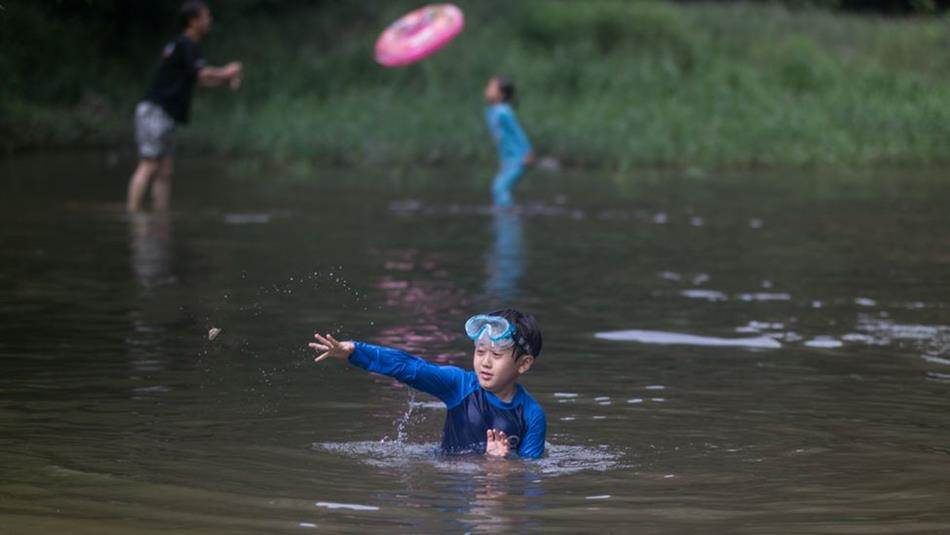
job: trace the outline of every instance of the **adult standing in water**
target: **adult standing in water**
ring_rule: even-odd
[[[164,47],[160,61],[156,67],[144,99],[137,106],[135,112],[135,132],[139,155],[139,163],[129,182],[127,196],[127,208],[131,213],[140,210],[150,182],[154,209],[163,212],[169,207],[174,148],[174,132],[176,125],[188,123],[192,94],[196,83],[202,86],[217,86],[227,83],[232,90],[238,89],[242,81],[243,69],[241,62],[233,61],[222,67],[206,66],[199,44],[212,27],[212,17],[209,7],[202,0],[188,0],[183,3],[178,14],[183,32]]]

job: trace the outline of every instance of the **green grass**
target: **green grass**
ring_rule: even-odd
[[[482,121],[481,87],[493,72],[513,75],[522,94],[518,114],[539,150],[569,163],[624,170],[641,167],[693,167],[930,165],[950,161],[950,19],[938,17],[894,19],[840,14],[821,10],[789,10],[777,5],[727,4],[678,5],[658,2],[564,1],[491,2],[472,0],[459,3],[467,14],[467,29],[446,49],[423,63],[402,69],[384,69],[371,62],[373,40],[385,23],[417,2],[340,5],[225,21],[209,39],[205,50],[210,61],[244,60],[248,78],[241,92],[203,91],[196,96],[193,124],[181,131],[181,143],[195,150],[266,157],[278,161],[311,160],[353,165],[432,163],[492,159],[493,150]],[[21,92],[2,98],[6,149],[72,143],[129,144],[131,107],[143,89],[149,68],[120,57],[102,57],[92,68],[101,79],[80,92],[63,82],[70,99],[35,98]]]

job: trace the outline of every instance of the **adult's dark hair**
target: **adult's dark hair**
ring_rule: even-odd
[[[182,30],[187,29],[191,21],[200,16],[202,11],[209,9],[207,3],[201,0],[186,0],[179,10],[179,23]]]
[[[506,319],[515,327],[516,331],[514,335],[516,352],[514,356],[517,358],[525,354],[530,354],[536,358],[540,355],[543,344],[542,334],[536,318],[530,314],[525,314],[518,310],[510,308],[506,308],[489,313],[489,315],[502,317]]]
[[[502,75],[496,75],[495,78],[502,97],[502,101],[513,105],[517,103],[516,89],[513,81],[508,76]]]

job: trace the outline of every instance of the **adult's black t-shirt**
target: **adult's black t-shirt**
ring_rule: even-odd
[[[187,123],[189,118],[191,99],[200,69],[206,65],[199,45],[183,33],[175,40],[167,44],[163,50],[161,58],[153,74],[145,99],[160,106],[178,123]]]

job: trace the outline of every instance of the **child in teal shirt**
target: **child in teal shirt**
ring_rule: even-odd
[[[484,96],[488,106],[486,110],[486,122],[495,142],[499,154],[500,168],[493,181],[492,190],[494,205],[501,207],[508,207],[513,203],[511,190],[521,177],[524,172],[534,161],[534,154],[531,144],[520,125],[511,106],[515,98],[515,88],[511,80],[503,76],[494,76],[486,84]]]

